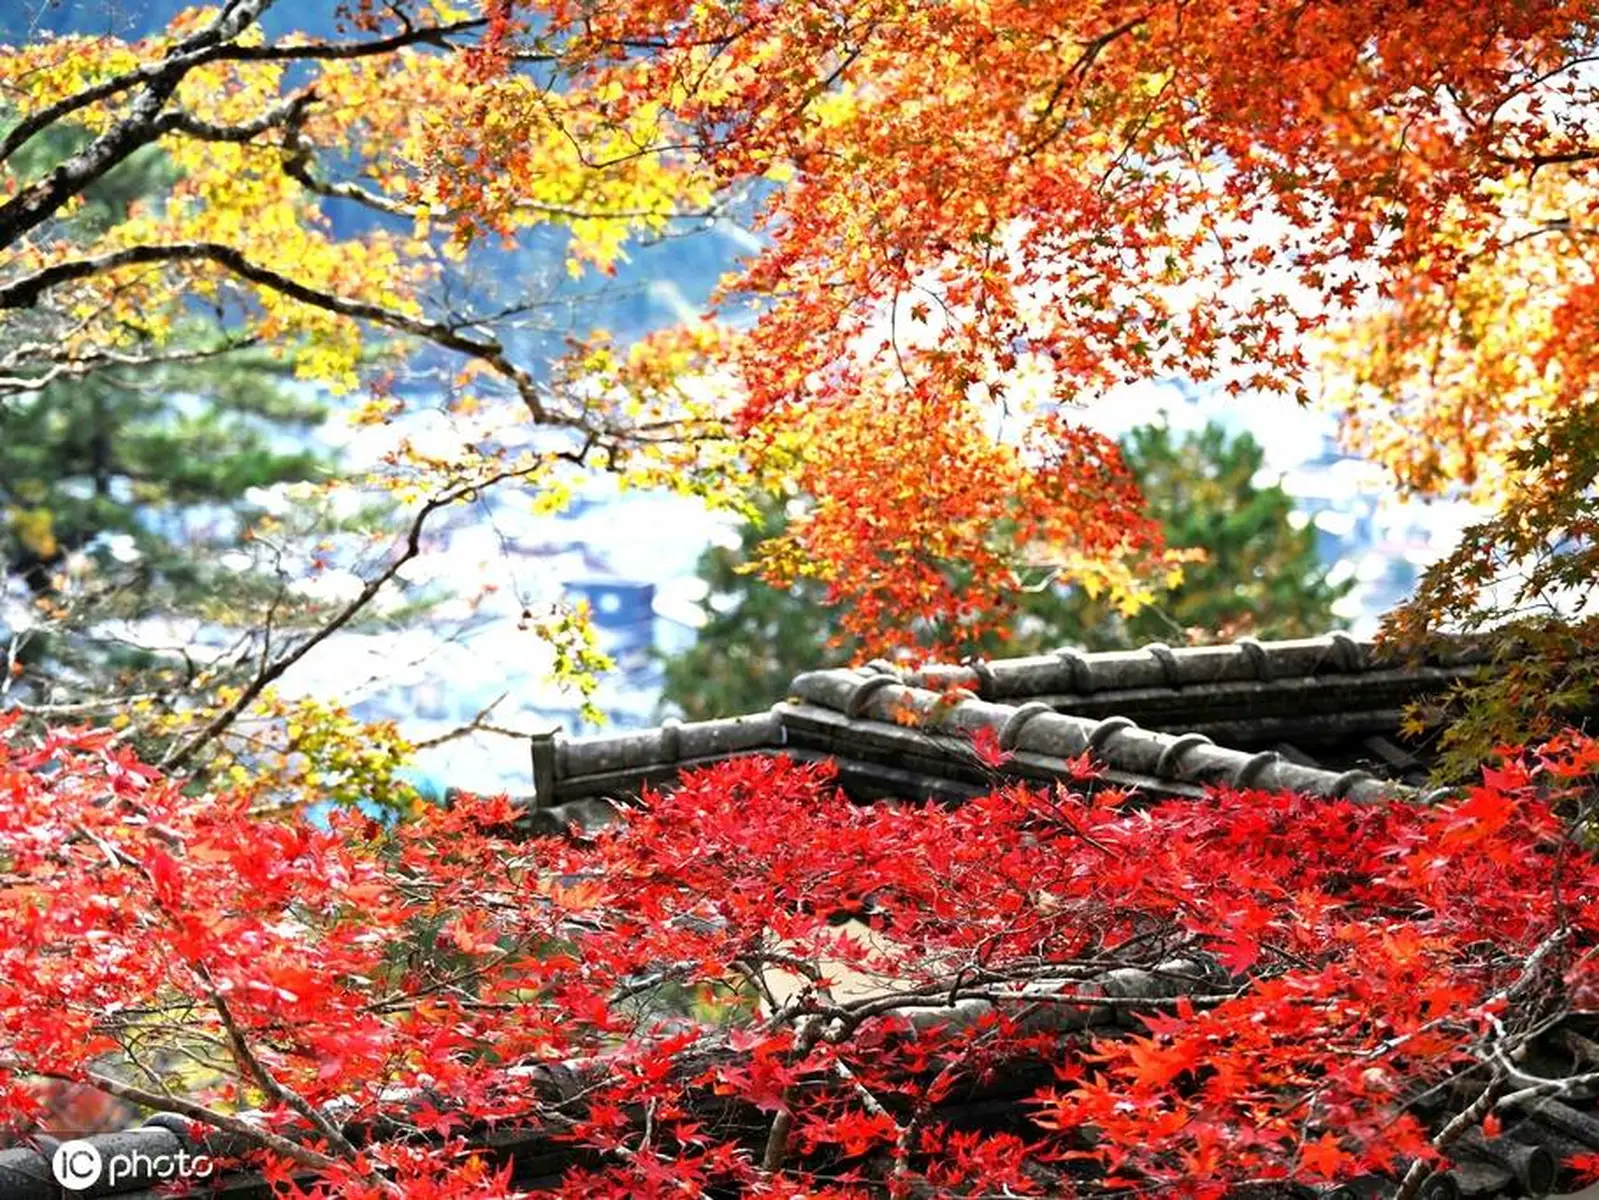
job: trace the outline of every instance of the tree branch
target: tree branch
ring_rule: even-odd
[[[201,972],[211,990],[210,999],[221,1020],[240,1066],[275,1102],[296,1111],[327,1139],[328,1143],[347,1159],[354,1160],[358,1154],[355,1148],[326,1115],[276,1078],[261,1061],[249,1044],[224,997],[217,991],[208,971],[202,965]]]
[[[66,261],[47,267],[0,288],[0,308],[30,307],[47,291],[64,284],[132,265],[189,262],[211,262],[239,277],[325,311],[407,333],[482,362],[508,381],[515,389],[535,420],[545,424],[575,424],[558,420],[546,411],[533,376],[510,360],[498,339],[467,336],[459,327],[417,317],[375,304],[345,297],[306,284],[251,261],[236,248],[220,243],[193,242],[158,245],[140,245],[91,257]]]
[[[167,754],[160,765],[167,770],[177,770],[190,762],[199,751],[222,734],[261,693],[316,647],[350,622],[421,550],[421,537],[427,521],[432,514],[482,489],[511,478],[525,477],[530,470],[516,470],[497,473],[488,478],[457,486],[428,500],[413,519],[400,554],[380,573],[365,583],[360,592],[303,642],[262,669],[234,700],[190,739]],[[587,444],[583,449],[560,457],[581,459],[589,449]]]
[[[27,1071],[40,1077],[72,1083],[84,1083],[111,1096],[160,1112],[174,1113],[239,1137],[308,1168],[324,1171],[341,1166],[339,1161],[258,1126],[241,1118],[219,1112],[181,1097],[146,1090],[94,1072],[87,1072],[82,1076],[46,1071]]]
[[[274,0],[244,0],[229,8],[205,28],[180,44],[178,56],[168,56],[148,79],[141,94],[134,100],[128,115],[45,176],[0,206],[0,247],[8,246],[49,218],[66,203],[127,158],[131,153],[161,136],[160,114],[194,64],[181,51],[202,50],[228,42],[257,20]],[[14,130],[8,142],[20,135]]]
[[[87,107],[152,81],[169,71],[187,72],[199,66],[218,61],[335,61],[382,55],[416,44],[449,45],[447,38],[486,25],[485,18],[475,18],[438,26],[411,29],[386,37],[364,42],[312,42],[284,45],[240,46],[229,43],[209,45],[187,52],[173,52],[158,62],[146,64],[86,88],[30,114],[14,125],[0,141],[0,162],[4,162],[31,139],[58,122]]]
[[[254,346],[260,341],[257,337],[247,337],[210,347],[144,355],[97,349],[86,350],[77,356],[60,359],[40,375],[0,376],[0,395],[38,391],[62,378],[79,378],[109,367],[149,368],[205,361]],[[0,366],[12,366],[10,354]]]
[[[246,143],[268,130],[281,125],[295,125],[302,121],[306,111],[316,98],[313,89],[306,89],[271,107],[252,120],[238,125],[221,125],[207,121],[183,110],[175,110],[164,114],[155,122],[159,134],[176,132],[205,141],[236,143]]]

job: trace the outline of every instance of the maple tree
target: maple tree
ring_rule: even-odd
[[[749,483],[798,487],[815,505],[764,557],[773,581],[817,578],[844,607],[852,632],[876,647],[911,632],[947,649],[989,629],[1025,567],[1047,566],[1142,603],[1166,560],[1113,445],[1070,420],[1070,406],[1156,373],[1305,394],[1313,334],[1364,297],[1389,297],[1390,350],[1354,372],[1387,400],[1420,374],[1437,331],[1462,349],[1414,402],[1433,416],[1412,423],[1356,422],[1384,446],[1459,431],[1435,467],[1389,454],[1412,483],[1476,476],[1478,443],[1498,456],[1519,413],[1552,438],[1592,422],[1544,420],[1584,394],[1583,265],[1590,6],[1570,0],[1399,8],[1385,2],[1293,8],[1207,3],[755,4],[723,11],[679,2],[494,4],[479,12],[420,2],[352,9],[340,38],[266,37],[263,0],[192,13],[144,41],[45,37],[7,53],[4,77],[18,115],[0,150],[8,160],[52,126],[80,125],[93,140],[54,168],[7,174],[0,235],[9,259],[0,301],[51,337],[24,368],[77,370],[127,348],[130,312],[148,355],[175,314],[201,297],[227,311],[230,334],[265,338],[309,378],[355,386],[365,330],[432,342],[468,368],[458,400],[499,388],[565,444],[517,463],[521,479],[556,496],[562,467],[599,465],[729,502]],[[724,284],[721,310],[756,303],[748,326],[675,329],[621,354],[596,333],[572,359],[588,387],[518,362],[487,312],[462,312],[434,299],[453,262],[473,243],[550,225],[564,231],[573,270],[612,267],[628,243],[737,203],[752,206],[767,244]],[[182,185],[89,240],[54,236],[84,190],[143,146],[159,143],[184,172]],[[410,446],[404,472],[412,488],[491,472],[480,447],[444,461]],[[1556,499],[1583,489],[1530,460],[1518,470],[1550,494],[1533,523],[1564,529]],[[1540,301],[1517,312],[1527,336],[1484,341],[1471,331],[1531,288]],[[378,220],[359,236],[338,236],[328,214],[338,205],[369,210]],[[1518,550],[1507,527],[1483,536],[1490,549]],[[1515,356],[1527,348],[1545,382],[1535,385]]]
[[[0,919],[0,1113],[26,1121],[43,1080],[66,1080],[188,1118],[216,1150],[254,1162],[289,1195],[506,1195],[519,1148],[548,1187],[572,1195],[1090,1194],[1127,1188],[1216,1197],[1245,1182],[1327,1182],[1367,1175],[1413,1190],[1453,1140],[1512,1118],[1540,1099],[1585,1094],[1599,1074],[1545,1080],[1523,1052],[1543,1035],[1593,1009],[1599,981],[1599,863],[1572,838],[1570,820],[1590,818],[1599,743],[1571,734],[1485,772],[1481,783],[1434,807],[1228,791],[1150,804],[1104,786],[1004,787],[960,807],[851,803],[820,766],[754,756],[692,773],[591,839],[517,837],[518,811],[504,799],[467,797],[391,827],[352,812],[319,829],[231,794],[190,795],[99,733],[21,738],[11,717],[0,743]],[[1451,1086],[1476,1096],[1462,1120],[1443,1121]]]

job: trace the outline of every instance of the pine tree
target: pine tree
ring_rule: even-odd
[[[0,665],[8,669],[10,698],[69,704],[115,680],[112,690],[125,690],[136,675],[170,676],[174,662],[104,635],[104,621],[180,611],[225,620],[270,602],[268,583],[218,565],[223,551],[237,543],[250,517],[250,489],[310,478],[323,458],[309,446],[311,432],[325,417],[323,404],[292,387],[288,368],[255,346],[227,341],[198,305],[182,331],[146,345],[132,328],[127,346],[86,372],[78,368],[49,379],[38,371],[7,379],[0,393],[0,600]],[[136,155],[87,191],[83,205],[61,222],[64,236],[86,236],[123,218],[141,198],[174,186],[175,171],[157,148]],[[71,148],[71,134],[55,133],[24,148],[10,168],[23,175]],[[22,318],[0,332],[0,357],[51,335]]]
[[[1254,479],[1264,465],[1264,451],[1248,433],[1232,436],[1214,422],[1177,440],[1167,426],[1149,425],[1132,430],[1123,441],[1123,451],[1149,506],[1172,546],[1203,548],[1205,559],[1185,566],[1183,582],[1154,605],[1126,619],[1079,593],[1044,593],[1032,612],[1045,623],[1045,644],[1075,643],[1092,650],[1127,648],[1158,641],[1193,644],[1245,636],[1276,638],[1316,635],[1338,625],[1331,606],[1352,586],[1328,584],[1327,569],[1317,554],[1313,529],[1292,526],[1293,499],[1279,486],[1255,487]]]
[[[1280,486],[1256,487],[1254,480],[1264,463],[1263,450],[1249,434],[1234,436],[1215,423],[1177,439],[1164,424],[1138,427],[1123,440],[1124,457],[1171,546],[1204,548],[1205,560],[1187,565],[1182,583],[1128,619],[1106,599],[1049,583],[1023,597],[1007,637],[991,639],[986,649],[993,654],[1028,654],[1069,644],[1092,651],[1131,648],[1153,641],[1196,645],[1244,636],[1291,637],[1323,632],[1338,625],[1331,607],[1350,586],[1331,584],[1316,552],[1313,532],[1290,523],[1293,501]],[[778,700],[795,672],[848,661],[853,655],[818,583],[804,581],[785,591],[766,586],[748,570],[759,544],[787,527],[784,506],[767,501],[758,520],[744,525],[737,548],[713,547],[700,560],[699,574],[708,586],[704,623],[694,646],[666,661],[664,699],[694,719],[758,710]]]

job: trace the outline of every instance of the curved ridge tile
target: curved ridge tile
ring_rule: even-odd
[[[941,691],[953,686],[970,687],[989,699],[1004,700],[1049,694],[1090,695],[1106,691],[1157,688],[1179,689],[1203,684],[1265,682],[1332,674],[1353,675],[1392,666],[1370,641],[1356,639],[1342,630],[1317,637],[1263,641],[1246,636],[1228,644],[1174,648],[1155,642],[1138,650],[1086,653],[1069,647],[1050,654],[987,661],[971,665],[929,664],[903,675],[905,683]],[[1462,670],[1483,661],[1481,649],[1463,643],[1443,647],[1428,655],[1430,665]]]
[[[1160,783],[1294,791],[1366,801],[1383,796],[1408,794],[1413,790],[1362,771],[1340,772],[1290,761],[1275,751],[1254,752],[1224,747],[1197,733],[1166,733],[1142,727],[1124,715],[1098,720],[1057,712],[1038,702],[1015,706],[974,698],[950,704],[946,695],[877,675],[866,682],[857,675],[842,672],[797,690],[844,704],[848,719],[904,726],[906,713],[921,715],[918,733],[970,737],[985,727],[999,735],[1001,748],[1047,758],[1067,759],[1088,752],[1110,770]],[[1326,645],[1306,642],[1324,651]]]

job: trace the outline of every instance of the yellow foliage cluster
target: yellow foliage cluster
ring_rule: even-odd
[[[1532,177],[1484,187],[1497,201],[1497,219],[1484,229],[1481,212],[1460,205],[1438,236],[1458,252],[1464,265],[1435,270],[1424,260],[1402,279],[1388,303],[1330,332],[1323,341],[1324,396],[1342,418],[1343,435],[1349,447],[1389,468],[1401,488],[1426,496],[1454,492],[1491,504],[1502,498],[1508,482],[1520,473],[1509,459],[1531,433],[1559,411],[1568,393],[1558,364],[1545,352],[1556,336],[1558,315],[1574,289],[1593,284],[1596,274],[1571,217],[1594,204],[1591,186],[1551,167]]]
[[[249,795],[262,807],[288,809],[314,803],[361,806],[403,816],[421,803],[418,793],[401,773],[416,748],[389,721],[371,722],[356,718],[341,704],[309,697],[287,698],[271,688],[264,690],[213,745],[205,763],[204,776],[216,784]],[[200,702],[183,708],[158,711],[147,702],[134,703],[115,723],[123,728],[136,723],[142,737],[181,743],[236,701],[241,691],[235,684],[213,688]]]
[[[338,302],[314,304],[206,255],[109,267],[53,293],[51,301],[68,321],[70,343],[86,352],[162,342],[196,302],[230,313],[234,335],[267,343],[288,358],[299,376],[339,390],[352,390],[374,326],[386,336],[406,333],[404,320],[422,318],[425,289],[484,231],[507,235],[543,224],[565,229],[571,266],[612,270],[630,236],[661,230],[676,212],[710,203],[710,182],[656,149],[665,135],[660,108],[640,107],[625,120],[602,126],[584,95],[551,96],[526,76],[475,73],[470,56],[421,46],[366,56],[287,61],[222,58],[188,70],[167,109],[183,116],[156,143],[179,177],[170,189],[136,206],[90,242],[62,238],[54,222],[7,248],[6,276],[25,275],[134,248],[221,245],[264,271]],[[19,47],[0,47],[0,88],[16,111],[37,112],[128,71],[158,62],[187,34],[215,18],[213,10],[193,10],[158,37],[127,43],[111,37],[44,37]],[[353,202],[408,221],[403,232],[377,225],[356,236],[340,236],[329,219],[330,204]],[[123,91],[74,111],[71,123],[93,136],[128,118],[138,92]],[[0,195],[15,193],[38,181],[0,168]],[[262,44],[260,29],[252,26],[235,40],[245,49]],[[498,147],[491,170],[481,155],[485,145]],[[452,10],[437,5],[432,19],[447,24]],[[292,47],[312,40],[290,36],[273,44]]]

